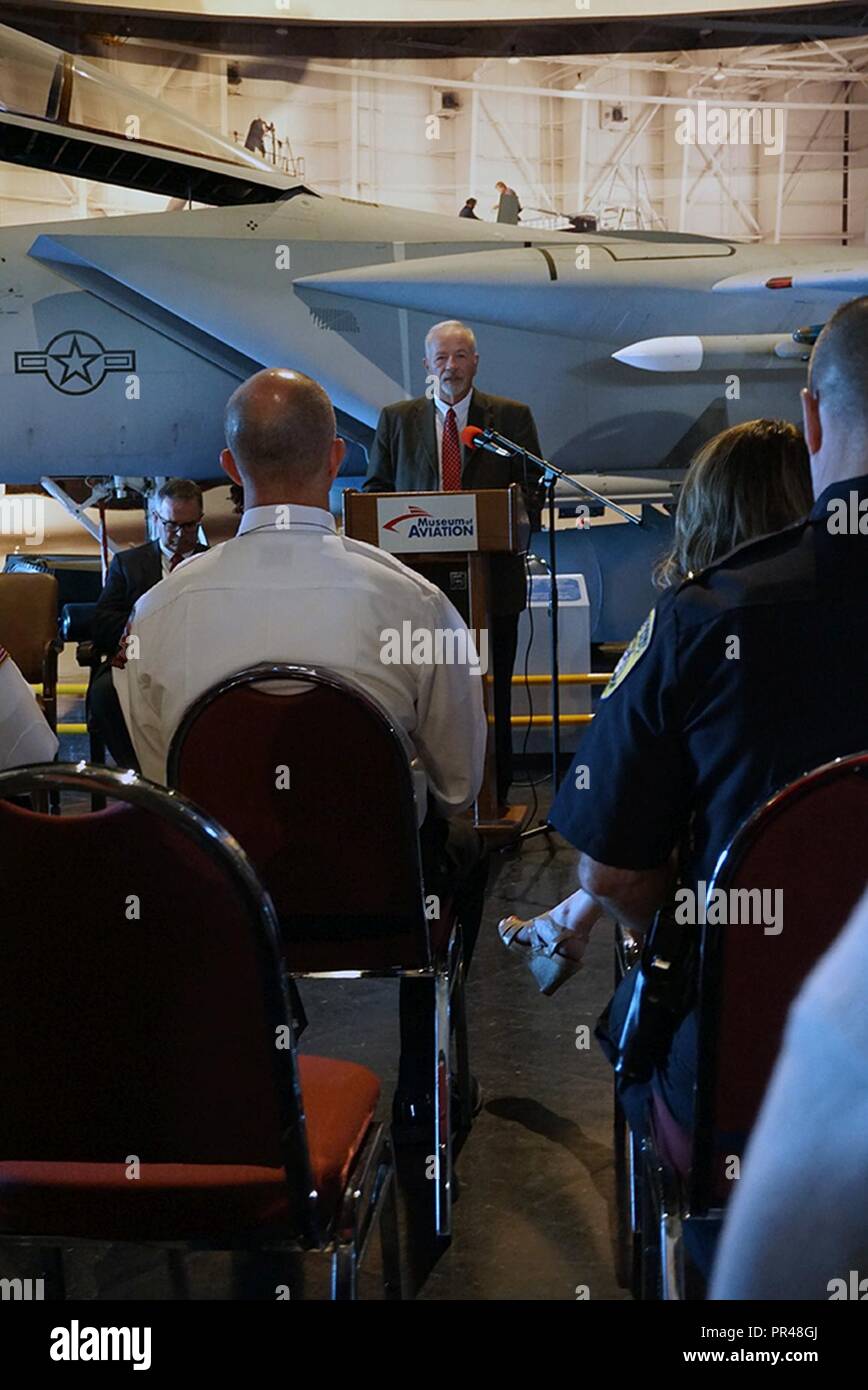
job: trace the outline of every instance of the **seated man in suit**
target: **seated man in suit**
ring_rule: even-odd
[[[435,386],[435,394],[393,404],[382,409],[371,450],[364,490],[373,492],[448,491],[504,488],[515,482],[522,486],[532,526],[539,523],[541,470],[535,465],[524,466],[521,456],[500,457],[487,451],[467,449],[461,442],[461,432],[467,425],[493,429],[539,457],[541,452],[535,421],[528,405],[482,392],[473,386],[479,364],[474,331],[457,320],[436,324],[426,335],[424,365]],[[519,614],[526,606],[527,587],[524,558],[520,556],[499,556],[492,565],[491,634],[498,800],[503,811],[512,779],[511,683],[516,653]],[[465,618],[466,592],[446,590]]]
[[[118,704],[111,678],[111,664],[136,602],[183,560],[206,549],[197,538],[203,515],[203,500],[200,486],[190,480],[175,478],[164,483],[155,495],[153,507],[159,538],[118,553],[112,560],[93,620],[94,645],[104,659],[94,672],[88,694],[88,725],[100,735],[118,765],[136,768],[138,764]]]
[[[453,895],[461,917],[468,960],[480,926],[485,869],[480,836],[468,822],[455,819],[475,801],[482,780],[486,729],[478,667],[429,658],[397,664],[383,659],[384,634],[408,621],[413,631],[458,632],[468,642],[462,619],[438,588],[382,549],[338,535],[329,507],[329,489],[344,456],[331,402],[320,385],[298,372],[275,369],[259,372],[235,391],[227,406],[224,469],[244,490],[244,512],[237,535],[174,574],[137,602],[130,631],[138,654],[112,673],[144,776],[164,782],[169,745],[187,707],[226,676],[259,662],[296,663],[330,669],[369,692],[389,713],[422,770],[416,781],[426,891]],[[401,1063],[396,1117],[404,1128],[426,1130],[431,1113],[430,1078],[433,1073],[433,995],[429,981],[409,979],[401,982]],[[324,795],[340,795],[339,789],[323,788]]]

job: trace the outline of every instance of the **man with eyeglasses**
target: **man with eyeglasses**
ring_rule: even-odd
[[[118,765],[136,767],[137,763],[111,681],[111,658],[115,655],[136,602],[184,560],[207,549],[198,539],[203,513],[203,502],[201,488],[194,481],[176,478],[165,482],[155,494],[153,509],[157,538],[144,544],[118,553],[112,560],[93,620],[93,641],[104,660],[94,673],[88,694],[88,726],[101,737]]]

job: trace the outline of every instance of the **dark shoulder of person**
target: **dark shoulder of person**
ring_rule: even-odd
[[[381,413],[390,420],[396,420],[401,421],[414,412],[419,407],[417,406],[427,398],[423,397],[418,397],[408,400],[404,400],[392,403],[384,407]]]
[[[516,413],[527,413],[530,408],[527,404],[510,398],[501,397],[488,392],[480,392],[488,406],[503,414]]]
[[[807,517],[779,531],[745,542],[674,587],[675,604],[679,621],[708,621],[736,608],[769,605],[809,598],[815,593],[816,566],[815,545],[817,522]]]
[[[112,562],[121,573],[128,577],[131,560],[134,569],[138,559],[143,557],[150,546],[152,542],[146,542],[140,545],[119,550],[112,558]]]

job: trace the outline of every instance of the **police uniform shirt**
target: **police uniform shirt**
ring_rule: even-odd
[[[52,732],[36,701],[35,696],[15,663],[4,649],[0,646],[0,771],[30,764],[53,761],[58,748],[58,740]]]
[[[165,783],[167,749],[184,712],[197,697],[231,673],[264,661],[321,665],[361,686],[385,708],[405,736],[408,755],[420,758],[422,769],[416,780],[419,817],[424,817],[428,787],[443,814],[456,814],[472,805],[481,784],[487,733],[480,678],[466,662],[414,661],[413,633],[467,632],[460,616],[439,589],[393,556],[371,545],[338,535],[332,515],[318,508],[290,505],[247,509],[235,538],[189,559],[137,602],[126,641],[127,663],[112,672],[124,715],[144,776]],[[415,652],[425,655],[423,642]]]
[[[597,861],[618,868],[645,870],[661,865],[690,832],[685,881],[709,880],[721,852],[750,812],[790,780],[838,756],[868,747],[868,474],[832,485],[822,493],[806,521],[745,545],[663,595],[620,662],[552,808],[550,820],[571,843]],[[845,506],[851,519],[848,531],[835,524]],[[863,516],[864,531],[853,521]]]

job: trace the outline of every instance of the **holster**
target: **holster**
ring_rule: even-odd
[[[676,1029],[694,1004],[696,988],[697,939],[695,927],[675,922],[674,903],[669,903],[658,911],[644,944],[635,987],[617,1046],[614,1068],[621,1086],[649,1081],[654,1071],[666,1063]]]

